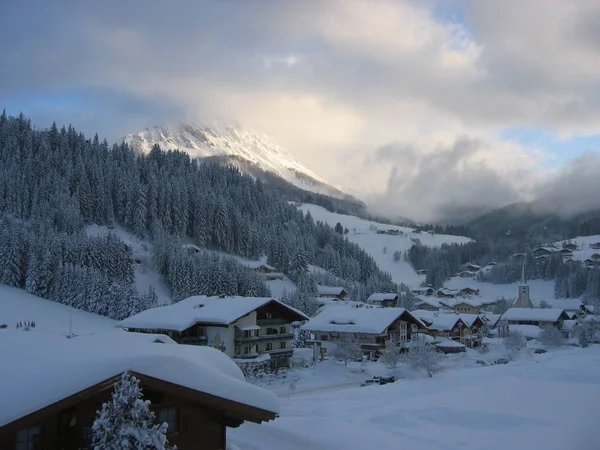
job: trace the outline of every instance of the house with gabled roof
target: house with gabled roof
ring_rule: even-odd
[[[442,304],[434,299],[424,298],[418,298],[415,302],[415,308],[421,310],[435,311],[439,311],[442,307]]]
[[[591,243],[589,245],[591,249],[600,249],[600,240],[599,242]]]
[[[446,338],[460,341],[463,334],[467,335],[471,334],[465,322],[460,317],[458,314],[451,312],[435,312],[417,310],[412,313],[417,317],[426,325],[430,335],[439,338]]]
[[[398,304],[399,296],[397,293],[372,293],[367,299],[367,303],[380,306],[387,307],[394,307]]]
[[[149,400],[157,421],[168,423],[167,436],[169,444],[183,450],[197,449],[218,450],[227,448],[226,435],[227,427],[237,427],[246,421],[260,423],[275,419],[279,411],[279,399],[272,393],[246,382],[239,368],[217,349],[145,342],[123,336],[119,339],[88,339],[82,336],[70,339],[38,333],[1,330],[0,351],[3,363],[0,393],[0,447],[4,449],[67,449],[92,448],[92,427],[98,409],[111,398],[115,384],[119,382],[123,373],[127,372],[139,380],[144,400]]]
[[[427,287],[422,287],[414,288],[410,291],[414,294],[417,295],[431,296],[435,293],[434,289],[430,286]]]
[[[347,293],[343,287],[335,286],[327,286],[318,284],[316,285],[317,291],[317,297],[324,298],[330,298],[343,299],[346,297]]]
[[[134,332],[165,334],[180,344],[207,345],[218,349],[237,361],[247,360],[249,364],[257,358],[264,362],[264,354],[270,356],[267,360],[271,368],[289,367],[293,353],[291,324],[296,321],[305,321],[309,318],[301,312],[273,298],[239,297],[218,297],[194,296],[170,305],[148,309],[119,322],[116,326]]]
[[[358,340],[366,354],[373,355],[384,348],[386,340],[394,338],[401,344],[405,344],[410,341],[414,332],[421,331],[426,331],[425,325],[418,319],[405,309],[392,307],[388,308],[370,307],[366,305],[362,307],[347,305],[332,305],[325,308],[317,315],[304,324],[301,329],[312,333],[319,344],[326,348],[328,343],[335,345],[335,341],[346,336],[350,336]]]
[[[552,326],[561,329],[563,321],[570,319],[563,309],[557,308],[514,308],[514,307],[507,310],[500,319],[507,322],[510,330],[510,325],[535,325],[539,327],[543,327]]]

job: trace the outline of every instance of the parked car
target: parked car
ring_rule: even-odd
[[[475,364],[482,366],[488,366],[489,364],[489,363],[483,360],[474,360]]]
[[[539,348],[535,349],[534,353],[537,354],[543,354],[547,352],[547,350],[542,348]]]
[[[495,364],[508,364],[509,362],[509,360],[505,358],[501,358],[497,360],[496,359]]]
[[[371,379],[369,379],[359,385],[362,387],[373,385],[384,385],[390,383],[396,382],[396,378],[394,376],[388,377],[383,377],[375,376]]]

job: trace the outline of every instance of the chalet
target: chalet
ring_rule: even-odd
[[[411,340],[413,332],[426,331],[425,325],[408,311],[402,308],[355,307],[347,305],[334,305],[327,307],[300,328],[314,334],[316,341],[325,348],[335,346],[335,341],[345,336],[352,336],[358,340],[366,354],[373,356],[385,347],[386,339],[395,338],[402,344],[406,344]]]
[[[412,293],[416,295],[420,295],[431,296],[433,295],[435,291],[432,287],[418,287],[420,288],[416,288],[412,289]]]
[[[453,298],[457,295],[458,291],[453,289],[442,288],[437,291],[437,297],[442,298]]]
[[[367,298],[367,303],[380,306],[387,307],[393,307],[397,306],[399,298],[398,294],[394,293],[373,293]]]
[[[564,249],[559,250],[559,252],[564,259],[573,257],[573,253],[571,250],[563,248]]]
[[[474,302],[466,300],[462,301],[457,301],[453,306],[454,311],[458,313],[473,314],[479,314],[480,310],[481,310],[482,306],[481,302]]]
[[[461,341],[463,334],[468,335],[472,335],[465,323],[458,314],[441,312],[435,313],[419,311],[413,311],[413,314],[421,320],[426,326],[431,336],[438,338],[446,338]]]
[[[182,247],[189,255],[193,255],[201,253],[202,250],[198,246],[191,244],[183,244]]]
[[[262,279],[266,281],[279,280],[284,280],[284,273],[278,272],[276,268],[264,262],[258,261],[249,261],[244,263],[242,263],[254,271],[260,274]]]
[[[325,286],[317,284],[317,297],[326,298],[332,298],[343,299],[347,294],[344,288],[340,287]]]
[[[427,269],[420,269],[415,272],[419,275],[427,275],[428,272]]]
[[[462,296],[466,296],[479,295],[480,292],[479,289],[474,289],[469,287],[465,287],[459,291],[459,295]]]
[[[543,246],[537,248],[532,251],[532,255],[537,258],[542,257],[548,257],[558,250],[555,247],[551,246]]]
[[[119,322],[116,326],[134,332],[166,334],[180,344],[205,345],[217,348],[241,364],[244,360],[251,364],[257,357],[263,362],[267,353],[270,368],[289,367],[293,353],[291,324],[295,321],[305,321],[309,318],[299,311],[271,298],[194,296],[173,304],[149,309]]]
[[[578,246],[576,244],[572,243],[563,243],[562,246],[562,248],[572,252],[578,250]]]
[[[555,308],[514,308],[514,307],[507,310],[502,316],[501,320],[506,321],[509,326],[509,330],[511,325],[534,325],[541,327],[553,326],[560,329],[564,320],[569,320],[569,317],[563,309]]]
[[[583,263],[587,266],[592,268],[596,266],[600,265],[600,259],[595,259],[589,258],[585,260],[584,261]]]
[[[457,277],[464,278],[474,278],[477,274],[477,272],[473,271],[464,270],[458,273],[457,272]]]
[[[590,243],[589,245],[591,249],[600,249],[600,242],[596,242],[594,243]]]
[[[478,272],[481,268],[481,266],[474,264],[468,263],[463,266],[464,271],[474,272]]]
[[[111,398],[113,388],[125,371],[139,379],[144,398],[150,401],[157,420],[168,424],[167,436],[169,443],[182,450],[198,449],[217,450],[226,449],[226,427],[237,427],[246,421],[260,423],[276,419],[279,408],[279,400],[274,394],[246,382],[239,368],[227,357],[214,349],[186,346],[131,342],[124,338],[100,345],[88,343],[85,337],[70,339],[13,331],[19,334],[11,339],[0,339],[0,353],[3,359],[2,380],[0,386],[0,449],[61,449],[70,450],[91,448],[92,427],[98,408]]]
[[[425,299],[421,298],[416,301],[415,304],[416,309],[422,310],[433,311],[439,311],[442,307],[441,303],[433,299]]]
[[[600,253],[595,253],[591,255],[591,259],[595,261],[600,261]]]
[[[495,314],[486,312],[480,315],[480,316],[485,324],[487,329],[489,330],[494,329],[496,328],[502,316],[501,314]]]
[[[478,347],[482,342],[483,332],[488,329],[486,322],[482,318],[482,317],[476,314],[459,314],[459,316],[466,326],[461,337],[461,342],[462,342],[470,347]]]

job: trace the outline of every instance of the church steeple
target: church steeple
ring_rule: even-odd
[[[517,300],[512,307],[519,308],[534,308],[530,298],[530,287],[527,283],[525,272],[525,261],[522,267],[522,278],[521,283],[518,288],[518,296]]]

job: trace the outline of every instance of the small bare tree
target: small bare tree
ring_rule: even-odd
[[[433,345],[427,343],[423,340],[417,340],[412,342],[408,352],[406,355],[406,361],[409,366],[415,369],[425,370],[428,374],[430,378],[434,372],[439,371],[439,366],[442,356]]]
[[[386,347],[381,353],[380,359],[382,363],[396,375],[396,370],[403,360],[402,348],[401,343],[397,336],[394,336],[386,341]]]
[[[513,359],[516,354],[526,346],[526,339],[523,334],[517,331],[512,331],[511,332],[509,328],[509,334],[503,340],[505,348],[507,351],[510,358]]]
[[[362,348],[356,336],[352,334],[342,334],[336,342],[336,348],[335,346],[334,356],[338,359],[344,361],[346,367],[349,361],[355,360],[361,358],[363,354]]]

